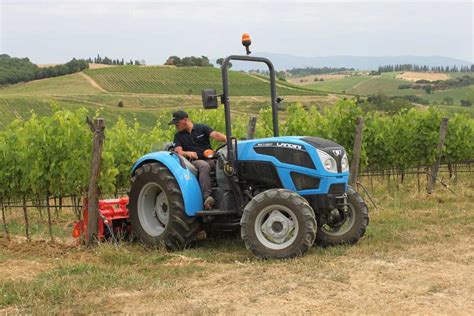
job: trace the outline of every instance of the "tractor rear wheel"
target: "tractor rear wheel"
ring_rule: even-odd
[[[131,188],[129,194],[129,202],[128,206],[130,219],[133,233],[146,245],[156,247],[164,245],[168,250],[177,250],[182,249],[195,240],[200,228],[200,225],[196,218],[185,215],[183,200],[180,189],[176,180],[168,169],[160,163],[150,163],[142,166],[136,170],[131,180]]]
[[[355,244],[364,234],[369,222],[368,209],[366,204],[358,192],[349,186],[347,193],[347,205],[345,209],[337,209],[331,210],[324,224],[320,224],[324,221],[319,220],[320,226],[316,238],[316,244],[324,247],[345,244]]]
[[[309,250],[314,242],[316,236],[317,224],[313,210],[306,200],[297,193],[283,189],[270,189],[255,196],[248,204],[245,208],[241,221],[241,236],[245,243],[247,249],[260,258],[290,258],[302,255]]]

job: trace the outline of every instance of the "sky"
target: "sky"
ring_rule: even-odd
[[[163,64],[170,55],[185,56],[207,56],[212,59],[234,54],[244,54],[240,41],[241,33],[248,32],[252,39],[251,51],[279,53],[310,57],[344,55],[367,56],[447,56],[474,62],[473,16],[474,8],[472,1],[393,1],[389,0],[371,1],[241,1],[198,2],[188,1],[94,1],[84,0],[66,1],[0,0],[0,52],[16,57],[29,57],[33,62],[41,64],[66,62],[74,57],[83,58],[93,57],[98,54],[112,58],[143,59],[149,64]]]

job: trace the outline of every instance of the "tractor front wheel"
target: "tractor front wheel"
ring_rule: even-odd
[[[316,237],[317,224],[313,210],[304,198],[294,192],[283,189],[270,189],[255,196],[248,204],[245,208],[241,221],[241,236],[245,243],[246,248],[259,258],[290,258],[302,255],[310,249]]]
[[[129,193],[129,202],[128,206],[130,219],[133,233],[146,245],[156,247],[163,245],[170,250],[177,250],[182,249],[194,241],[199,230],[200,226],[196,218],[185,215],[183,200],[180,189],[176,180],[169,170],[160,163],[150,163],[142,166],[136,170],[131,180],[131,189]]]

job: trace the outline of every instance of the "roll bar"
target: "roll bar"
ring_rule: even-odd
[[[226,130],[228,158],[232,159],[232,161],[235,161],[235,152],[231,141],[232,135],[230,106],[228,76],[228,66],[231,60],[258,62],[264,62],[268,67],[270,74],[271,103],[272,107],[273,133],[275,137],[279,136],[278,121],[278,103],[280,103],[282,99],[277,97],[276,92],[276,79],[274,67],[271,61],[268,58],[239,55],[231,55],[224,60],[221,67],[222,71],[223,93],[221,96],[221,101],[224,105]]]

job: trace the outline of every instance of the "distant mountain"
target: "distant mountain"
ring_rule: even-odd
[[[253,56],[265,57],[271,60],[277,70],[285,70],[295,68],[316,67],[340,67],[353,68],[361,70],[376,70],[380,65],[403,64],[412,64],[432,66],[470,66],[473,62],[448,57],[438,56],[384,56],[380,57],[376,56],[334,56],[312,57],[294,56],[294,55],[260,52],[252,52]],[[232,61],[233,66],[232,70],[243,70],[247,71],[253,69],[266,69],[265,64],[251,63],[247,63]],[[215,60],[212,61],[215,65]]]

